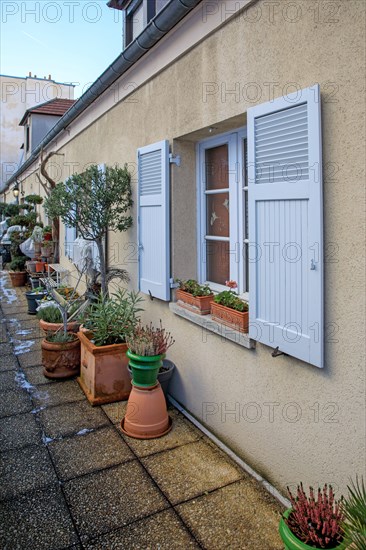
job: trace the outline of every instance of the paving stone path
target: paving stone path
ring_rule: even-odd
[[[276,550],[282,547],[277,531],[281,508],[277,501],[239,467],[181,414],[173,408],[169,411],[174,423],[172,431],[163,438],[147,441],[134,440],[121,434],[119,423],[124,414],[126,402],[91,408],[76,380],[60,382],[50,381],[43,376],[41,362],[41,334],[37,321],[27,313],[24,289],[12,289],[7,273],[1,272],[0,279],[0,549],[5,550],[107,549],[153,549],[166,550],[203,548],[208,550],[231,549]]]

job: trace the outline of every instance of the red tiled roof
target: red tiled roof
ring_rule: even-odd
[[[45,114],[50,115],[61,116],[74,104],[76,100],[72,100],[59,98],[54,99],[42,104],[34,106],[26,111],[19,124],[23,126],[27,118],[30,113]]]

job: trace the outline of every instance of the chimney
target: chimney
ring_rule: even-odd
[[[28,76],[31,77],[32,77],[32,73],[30,71]]]
[[[51,80],[52,78],[51,79],[51,74],[49,74],[48,79]]]

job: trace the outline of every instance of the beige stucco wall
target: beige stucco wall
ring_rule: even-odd
[[[289,357],[272,358],[270,349],[259,344],[255,350],[245,349],[204,331],[171,313],[166,303],[146,300],[144,317],[158,323],[160,317],[177,340],[169,355],[179,368],[171,388],[172,395],[282,492],[287,485],[301,480],[306,484],[329,482],[344,492],[350,476],[365,473],[365,368],[364,177],[365,155],[364,98],[365,66],[365,4],[356,0],[342,0],[333,4],[340,7],[334,13],[327,3],[313,3],[320,11],[310,9],[308,0],[294,2],[298,9],[294,13],[283,0],[272,12],[273,3],[258,1],[250,10],[228,23],[135,92],[136,102],[121,102],[63,148],[64,158],[59,162],[77,163],[80,169],[88,163],[129,163],[136,179],[136,148],[167,138],[175,151],[182,156],[182,167],[172,167],[172,275],[176,277],[196,276],[195,131],[203,138],[210,125],[227,129],[226,121],[233,117],[232,128],[245,123],[245,112],[250,107],[287,93],[290,82],[303,89],[319,81],[322,94],[324,181],[325,274],[325,368],[320,370]],[[136,224],[126,235],[113,236],[112,243],[117,242],[120,262],[132,275],[131,287],[137,288],[137,262],[132,250],[136,243]],[[219,91],[203,100],[204,83],[215,83],[212,89]],[[221,94],[221,90],[233,90],[237,85],[241,95]],[[69,165],[63,164],[62,177],[66,177]]]

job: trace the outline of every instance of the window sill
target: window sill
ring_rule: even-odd
[[[251,349],[255,348],[255,341],[249,338],[248,334],[241,333],[230,328],[213,320],[211,315],[199,315],[179,306],[175,301],[168,304],[171,312],[199,326],[208,331],[216,334],[224,339],[246,348]]]

